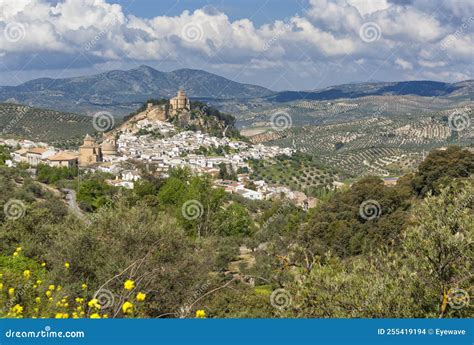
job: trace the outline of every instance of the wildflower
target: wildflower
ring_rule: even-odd
[[[73,312],[72,314],[72,318],[75,319],[79,318],[78,314],[76,313],[78,312]]]
[[[50,298],[51,298],[52,292],[49,290],[45,292],[45,295]]]
[[[52,291],[56,290],[55,289],[55,285],[51,284],[52,285],[49,285],[48,289]]]
[[[21,252],[22,251],[22,247],[17,247],[16,250],[16,252]]]
[[[23,311],[23,307],[21,305],[17,304],[12,308],[12,311],[17,314],[21,314]]]
[[[75,302],[79,304],[83,303],[84,299],[79,297],[76,297],[75,300]]]
[[[197,310],[196,313],[196,318],[206,318],[206,314],[204,310]]]
[[[13,257],[17,257],[18,256],[18,252],[14,252],[13,255]]]
[[[124,289],[129,290],[133,290],[131,289],[135,288],[135,282],[132,280],[126,280],[124,284]]]
[[[101,306],[98,301],[98,300],[94,298],[95,299],[93,299],[88,302],[88,306],[91,308],[95,308],[100,309],[101,307]]]
[[[9,288],[8,293],[10,296],[13,296],[15,292],[15,289],[13,288]]]
[[[37,304],[41,303],[41,298],[40,297],[36,297],[35,300],[35,301]]]
[[[3,283],[0,283],[0,290],[3,290]]]
[[[136,297],[136,300],[139,302],[141,302],[145,300],[146,296],[147,295],[141,292],[139,292]]]
[[[87,288],[87,284],[83,283],[82,286],[82,290],[86,290]]]
[[[101,317],[104,318],[108,318],[108,314],[105,314]]]
[[[62,289],[62,288],[59,284],[56,289],[57,291],[61,291]]]
[[[64,266],[65,266],[66,269],[69,269],[70,267],[70,263],[69,262],[65,262]]]
[[[49,302],[52,302],[53,300],[52,296],[51,298],[50,296],[48,299]]]
[[[42,280],[38,279],[36,282],[37,285],[41,285],[42,284]]]
[[[41,264],[41,267],[45,267],[46,265],[45,261],[44,263],[43,261]]]
[[[129,314],[133,312],[133,304],[127,301],[122,305],[122,310],[124,314]]]
[[[93,319],[99,319],[101,318],[99,314],[98,313],[94,313],[90,315],[90,318]]]
[[[38,313],[39,312],[39,308],[37,307],[36,307],[32,310],[34,310],[34,312]]]
[[[31,271],[29,270],[24,270],[23,275],[24,277],[28,279],[28,277],[29,279],[31,275]]]
[[[57,313],[55,316],[56,319],[60,319],[63,318],[63,314],[61,313]]]

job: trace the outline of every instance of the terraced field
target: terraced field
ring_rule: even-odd
[[[326,168],[307,155],[297,154],[292,157],[280,156],[270,161],[256,161],[251,164],[252,168],[251,178],[255,180],[263,180],[270,184],[283,185],[287,186],[294,190],[298,190],[310,194],[320,188],[332,188],[332,182],[337,181],[339,178],[332,169]]]
[[[383,176],[398,175],[413,170],[423,158],[425,154],[432,149],[452,145],[456,145],[472,147],[474,143],[474,133],[471,125],[474,120],[473,111],[465,109],[471,121],[465,123],[468,127],[454,129],[449,116],[453,112],[445,111],[434,113],[386,117],[375,117],[335,124],[312,126],[293,127],[285,132],[282,137],[269,142],[273,145],[296,148],[302,152],[314,156],[316,160],[348,176],[374,175]]]
[[[0,103],[0,135],[3,137],[15,137],[39,141],[48,142],[62,146],[74,145],[81,141],[86,133],[95,133],[91,117],[70,113],[66,113],[45,109],[35,108],[27,106],[7,103]]]

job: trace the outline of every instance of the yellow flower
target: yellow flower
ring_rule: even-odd
[[[3,288],[3,283],[0,283],[0,290],[4,289]]]
[[[48,299],[49,302],[52,302],[53,300],[52,296],[51,298],[50,296]]]
[[[108,314],[105,314],[101,317],[104,318],[108,318]]]
[[[63,318],[63,314],[61,313],[57,313],[55,316],[56,319],[60,319]]]
[[[45,267],[46,265],[45,261],[44,263],[43,261],[41,264],[41,267]]]
[[[69,269],[70,267],[70,263],[69,262],[65,262],[64,266],[65,266],[66,269]]]
[[[8,293],[11,297],[15,292],[15,289],[13,288],[9,288]]]
[[[23,311],[23,307],[21,305],[17,304],[12,308],[12,311],[17,314],[21,314]]]
[[[41,285],[42,283],[42,282],[39,278],[36,282],[37,285]]]
[[[0,279],[3,278],[3,273],[0,273]]]
[[[16,250],[16,252],[21,252],[22,251],[22,247],[17,247]]]
[[[147,295],[141,292],[139,292],[136,297],[136,300],[139,302],[141,302],[145,300],[146,296]]]
[[[83,303],[84,299],[79,297],[76,297],[75,300],[75,302],[79,304]]]
[[[40,302],[41,304],[41,298],[40,297],[36,297],[35,300],[35,302],[39,304]]]
[[[18,252],[14,252],[13,255],[13,257],[17,257],[18,256]]]
[[[49,290],[45,292],[45,295],[50,298],[51,298],[52,292]]]
[[[55,285],[51,284],[52,285],[49,285],[48,289],[52,291],[56,290],[55,289]]]
[[[99,314],[98,313],[94,313],[90,315],[90,318],[93,319],[99,319],[101,318]]]
[[[35,307],[34,310],[34,312],[38,313],[39,312],[39,308],[37,307]]]
[[[122,310],[124,314],[129,314],[133,312],[133,304],[127,301],[122,305]]]
[[[78,314],[75,312],[72,313],[72,318],[75,319],[79,318]]]
[[[124,289],[129,290],[133,290],[131,289],[135,288],[135,282],[132,280],[126,280],[124,284]]]
[[[196,318],[206,318],[206,314],[204,310],[197,310],[196,313]]]
[[[83,283],[82,286],[82,290],[86,290],[87,288],[87,284]]]
[[[31,275],[31,271],[30,270],[26,270],[23,272],[23,276],[28,279]]]
[[[59,284],[56,289],[57,291],[61,291],[62,289],[62,288]]]
[[[88,302],[88,306],[91,308],[95,308],[100,309],[101,307],[101,306],[98,301],[98,300],[94,298],[95,299],[93,299]]]

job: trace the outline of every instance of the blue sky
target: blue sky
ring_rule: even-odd
[[[6,1],[0,0],[0,85],[16,85],[31,79],[41,77],[59,78],[95,74],[114,69],[131,69],[143,64],[165,71],[186,68],[202,69],[241,82],[256,84],[276,90],[310,90],[343,83],[371,81],[428,80],[454,82],[473,78],[474,26],[474,0],[464,0],[244,0],[195,1],[187,0],[24,0]]]
[[[213,7],[222,12],[226,13],[232,21],[245,18],[251,18],[256,25],[260,25],[293,15],[295,13],[302,10],[307,4],[307,0],[279,0],[275,1],[267,0],[223,0],[217,1],[195,0],[115,0],[110,2],[122,5],[125,11],[134,15],[146,18],[152,18],[158,14],[172,16],[177,16],[186,10],[192,11],[207,6]]]

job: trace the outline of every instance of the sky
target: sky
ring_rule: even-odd
[[[114,69],[131,69],[143,64],[164,71],[186,68],[202,69],[236,81],[260,85],[276,90],[312,90],[344,83],[375,81],[432,80],[451,82],[473,79],[474,41],[474,0],[218,0],[0,0],[0,85],[15,85],[39,77],[61,78],[95,74]]]

